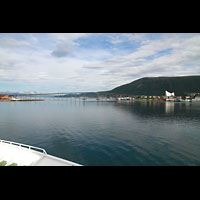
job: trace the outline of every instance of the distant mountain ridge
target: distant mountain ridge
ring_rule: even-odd
[[[139,79],[127,84],[114,88],[113,90],[107,91],[108,93],[117,94],[138,95],[165,95],[166,90],[170,92],[175,92],[175,95],[181,95],[189,93],[200,93],[200,76],[198,75],[196,76],[190,76],[170,77],[146,77]]]
[[[56,96],[56,94],[60,94],[58,93],[43,93],[47,95],[50,94],[55,94],[55,98],[56,97],[82,97],[80,96],[93,97],[103,96],[114,95],[137,95],[160,96],[164,96],[166,90],[170,92],[175,92],[175,95],[184,95],[190,93],[200,93],[200,75],[195,75],[197,76],[189,76],[167,77],[147,77],[141,78],[130,83],[122,85],[113,89],[109,91],[93,92],[83,92],[67,93],[64,95],[60,96]],[[37,95],[41,93],[33,92],[12,92],[8,91],[6,92],[0,92],[0,94],[24,95],[31,95],[29,94]]]

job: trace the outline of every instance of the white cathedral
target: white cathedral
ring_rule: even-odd
[[[170,97],[174,97],[175,95],[175,93],[173,92],[171,93],[167,91],[165,91],[165,96]]]

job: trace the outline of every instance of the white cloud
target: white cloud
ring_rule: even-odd
[[[0,40],[0,47],[3,48],[17,48],[21,47],[30,46],[31,44],[29,42],[21,40],[17,40],[12,38],[5,37],[1,37]]]
[[[109,35],[110,40],[109,41],[113,44],[119,44],[125,42],[140,42],[145,40],[146,39],[145,34],[139,33],[121,33],[123,34],[119,34]]]
[[[79,43],[75,41],[80,38],[82,38],[88,36],[88,34],[84,33],[52,33],[51,36],[55,41],[56,43],[56,49],[52,51],[52,55],[56,56],[57,57],[63,57],[67,56],[73,52],[73,47],[78,46],[79,46]]]
[[[191,75],[200,74],[200,63],[199,65],[200,57],[200,36],[198,35],[191,38],[182,38],[177,34],[172,37],[168,36],[157,40],[148,40],[140,47],[133,52],[127,55],[123,56],[116,56],[104,62],[100,62],[97,66],[107,70],[101,77],[106,82],[110,82],[114,83],[116,79],[119,83],[118,85],[130,82],[137,78],[141,78],[145,76],[168,76]],[[168,53],[159,56],[159,51],[169,50],[167,49],[171,49],[170,53]],[[152,59],[148,59],[148,56],[158,55]]]
[[[74,34],[70,33],[66,34],[47,34],[41,39],[39,34],[33,34],[25,35],[23,39],[18,39],[7,36],[0,37],[0,82],[9,83],[13,83],[13,88],[17,83],[34,88],[49,89],[49,91],[62,90],[67,92],[76,91],[93,91],[108,90],[120,85],[124,84],[145,76],[168,76],[189,75],[200,74],[200,34],[191,35],[167,34],[153,40],[144,34],[108,34],[110,35],[99,34],[99,36],[109,38],[109,40],[118,45],[117,54],[113,53],[112,49],[101,45],[93,49],[82,47],[78,41],[83,38],[88,39],[93,34]],[[135,40],[140,42],[139,47],[127,50],[120,49],[120,45],[125,41],[129,41],[132,46]],[[52,56],[52,52],[57,52],[57,56]]]
[[[144,33],[134,33],[136,34],[128,33],[123,33],[125,34],[121,34],[129,40],[132,41],[137,41],[135,42],[142,41],[146,40],[146,37]]]

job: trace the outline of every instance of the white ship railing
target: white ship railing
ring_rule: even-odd
[[[5,143],[10,144],[17,146],[26,148],[30,150],[34,150],[39,152],[42,153],[47,154],[47,153],[44,149],[36,147],[33,146],[20,143],[13,142],[5,140],[0,140],[1,143]]]

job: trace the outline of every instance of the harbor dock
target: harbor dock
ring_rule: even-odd
[[[12,100],[8,100],[11,101],[44,101],[44,99],[10,99]]]

